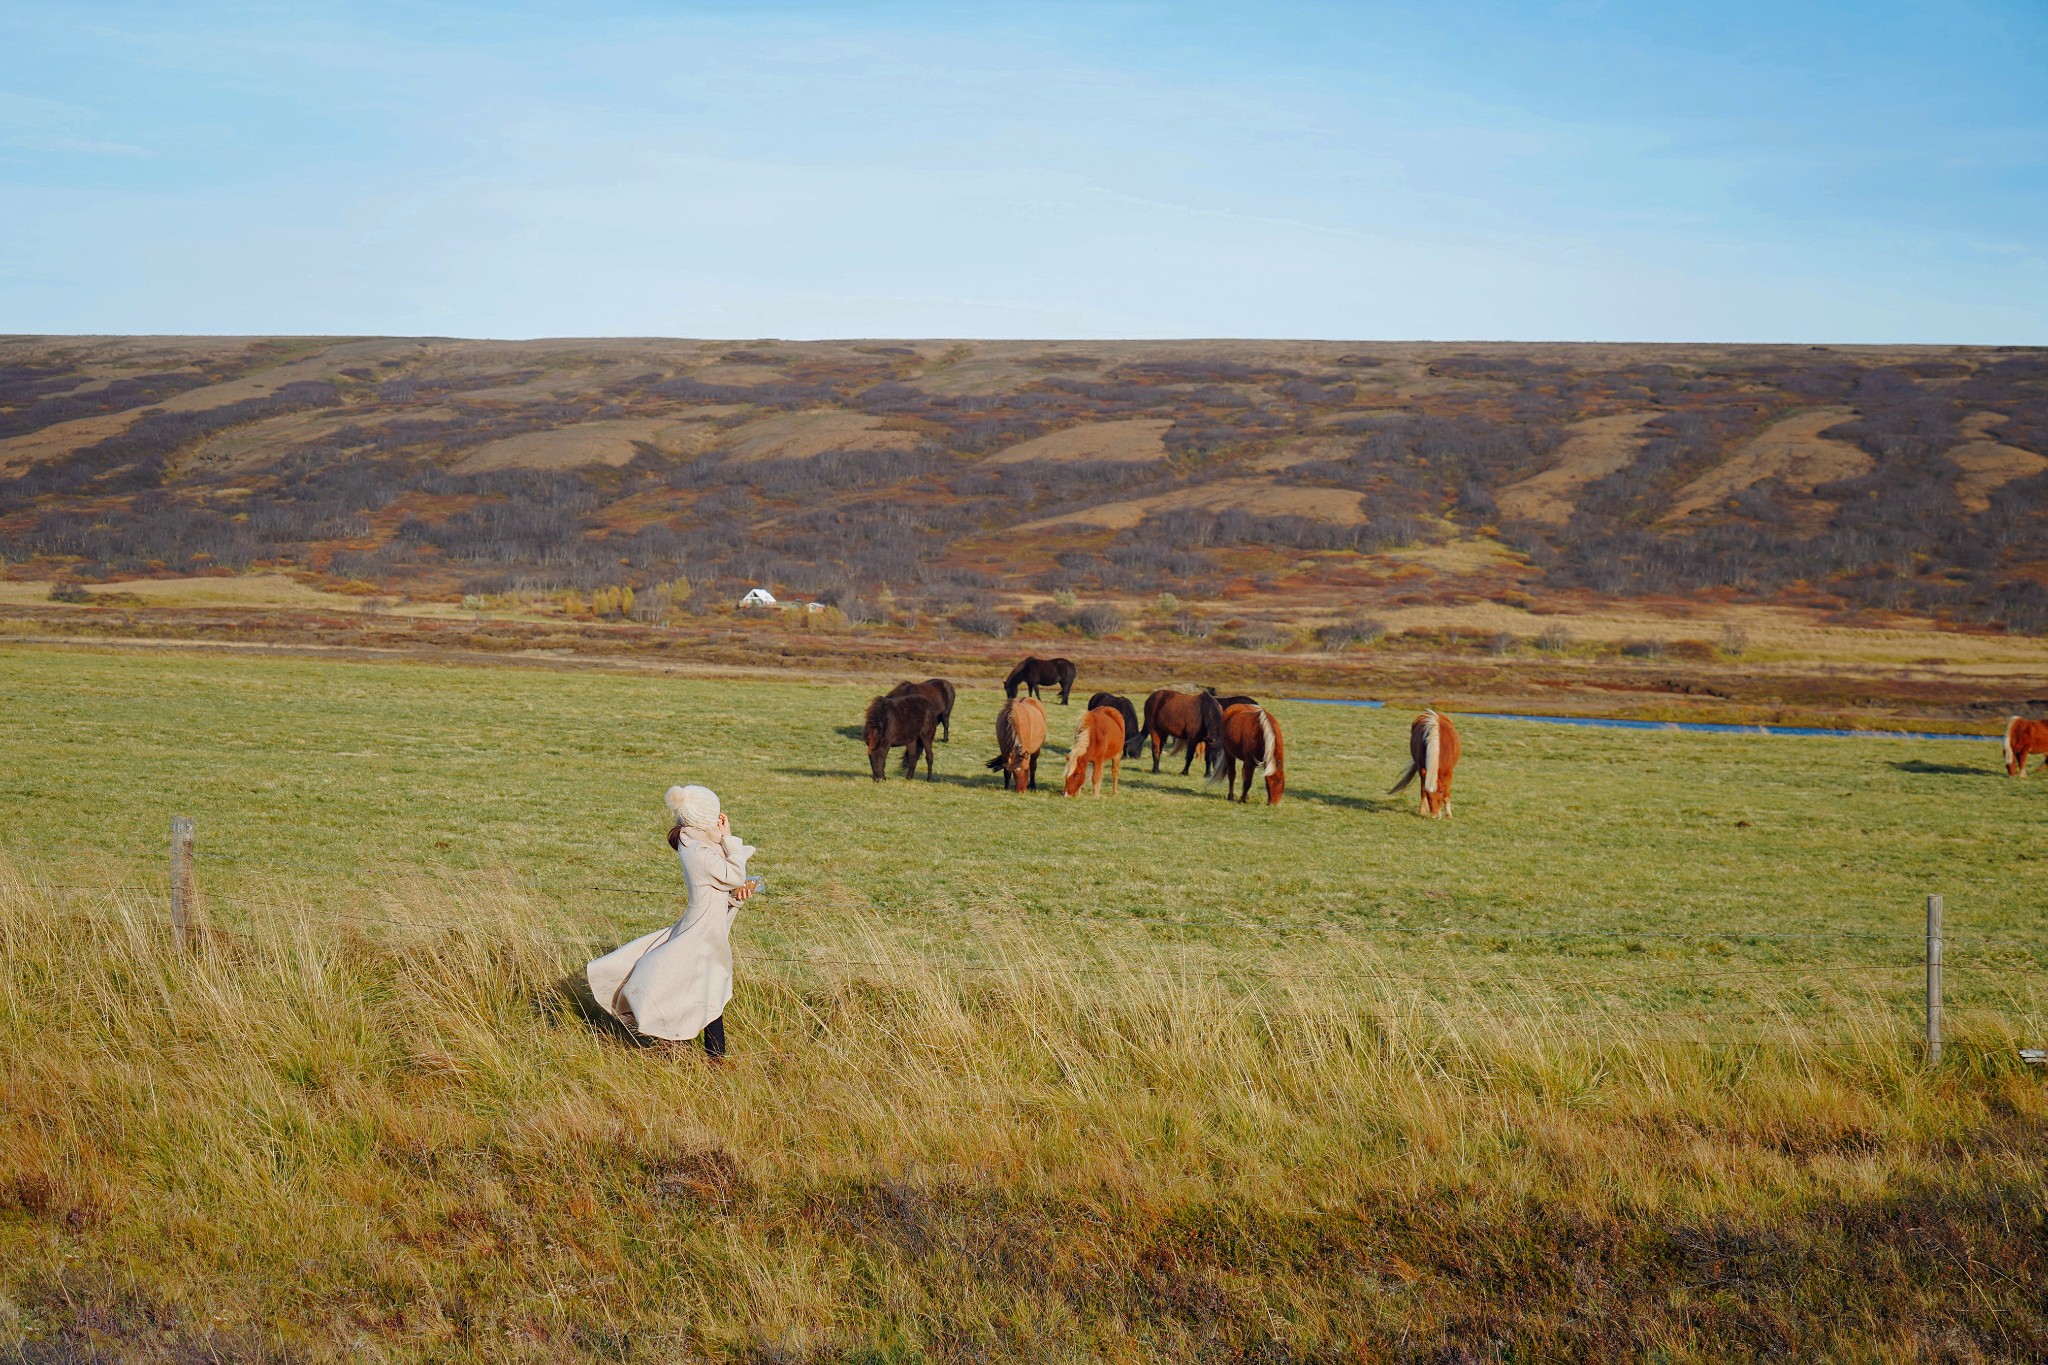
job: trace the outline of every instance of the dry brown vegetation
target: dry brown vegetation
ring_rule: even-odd
[[[1701,605],[1767,601],[2031,632],[2048,626],[2048,358],[2028,349],[1258,343],[780,342],[21,338],[0,341],[0,547],[15,578],[93,581],[271,568],[428,601],[688,580],[715,602],[757,583],[830,599],[855,619],[902,610],[1016,628],[1044,593],[1083,593],[1134,620],[1157,594],[1279,614],[1301,638],[1337,615],[1495,603],[1578,612],[1645,598]]]

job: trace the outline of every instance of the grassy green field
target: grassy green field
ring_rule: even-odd
[[[0,1080],[0,1338],[24,1352],[178,1358],[1050,1359],[2038,1358],[2048,1321],[2027,1280],[2042,1273],[2042,1086],[2012,1050],[2048,1038],[2037,868],[2048,788],[2003,778],[1994,744],[1595,732],[1470,719],[1449,823],[1382,794],[1404,762],[1408,715],[1275,701],[1288,741],[1288,799],[1236,807],[1197,780],[1132,764],[1115,798],[1058,795],[1003,792],[985,770],[999,690],[963,691],[937,781],[871,783],[855,729],[868,689],[558,671],[24,649],[0,652]],[[666,921],[680,890],[659,795],[676,780],[717,787],[772,887],[739,918],[732,1068],[624,1046],[565,987],[587,954]],[[196,816],[210,938],[194,957],[171,955],[162,923],[168,820]],[[1949,903],[1950,1060],[1918,1065],[1921,898],[1938,890]],[[1060,751],[1080,711],[1052,707]]]

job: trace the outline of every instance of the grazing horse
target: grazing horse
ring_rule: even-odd
[[[2009,719],[2004,739],[2003,754],[2006,772],[2012,777],[2023,776],[2028,758],[2035,754],[2048,754],[2048,723],[2015,716]]]
[[[928,781],[933,779],[937,712],[931,701],[921,695],[878,696],[870,702],[864,718],[863,735],[869,755],[874,780],[883,781],[888,750],[900,746],[905,749],[904,776],[913,777],[920,752],[925,759]]]
[[[1039,755],[1047,733],[1047,722],[1041,702],[1027,697],[1006,702],[999,712],[996,723],[996,734],[1000,753],[986,764],[990,770],[1003,772],[1006,785],[1019,792],[1035,789],[1035,778]]]
[[[1423,779],[1419,813],[1434,818],[1450,815],[1450,793],[1452,774],[1461,754],[1459,738],[1448,717],[1429,708],[1411,724],[1411,763],[1400,779],[1389,791],[1389,795],[1398,793],[1419,775]]]
[[[1072,798],[1088,780],[1088,769],[1093,768],[1093,794],[1099,798],[1101,781],[1106,766],[1110,774],[1113,794],[1117,791],[1125,737],[1122,716],[1112,707],[1101,707],[1088,710],[1082,718],[1069,753],[1064,775],[1065,794]]]
[[[939,725],[943,727],[942,742],[950,742],[950,717],[956,701],[956,686],[944,678],[931,678],[922,683],[902,681],[886,695],[891,698],[912,695],[922,696],[933,703]]]
[[[1189,773],[1198,745],[1204,750],[1206,776],[1213,771],[1222,740],[1223,709],[1209,692],[1185,692],[1172,689],[1159,689],[1149,696],[1144,711],[1143,730],[1152,747],[1153,772],[1158,772],[1161,751],[1169,747],[1168,741],[1179,741],[1186,754],[1182,775]]]
[[[1243,766],[1243,789],[1239,801],[1247,801],[1256,772],[1264,768],[1268,805],[1278,805],[1284,791],[1284,743],[1278,724],[1266,710],[1256,705],[1238,704],[1222,713],[1220,760],[1210,771],[1207,781],[1222,781],[1226,787],[1226,799],[1233,797],[1237,765]]]
[[[1127,758],[1137,758],[1142,754],[1145,743],[1145,732],[1139,723],[1139,719],[1133,704],[1124,696],[1099,691],[1089,698],[1087,705],[1090,710],[1104,706],[1117,710],[1125,725],[1126,740],[1123,756]]]
[[[1063,658],[1042,659],[1037,656],[1027,656],[1006,678],[1004,684],[1007,697],[1016,698],[1020,685],[1027,688],[1031,697],[1037,698],[1041,687],[1059,686],[1060,691],[1059,704],[1067,705],[1077,670],[1073,661]]]

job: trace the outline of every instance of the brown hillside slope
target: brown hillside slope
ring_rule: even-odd
[[[98,580],[270,568],[422,598],[649,585],[679,579],[723,594],[752,582],[855,602],[880,597],[999,626],[1047,593],[1287,604],[1351,613],[1490,598],[1537,604],[1564,595],[1776,598],[1793,587],[1813,609],[1904,608],[1943,619],[2048,627],[2048,529],[2039,513],[2048,471],[2048,354],[2016,349],[1454,344],[1207,340],[1166,342],[535,340],[0,337],[0,552],[17,578]]]

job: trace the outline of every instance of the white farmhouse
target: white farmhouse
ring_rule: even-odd
[[[744,595],[738,605],[744,609],[763,607],[772,607],[778,605],[777,600],[765,587],[756,587]]]

